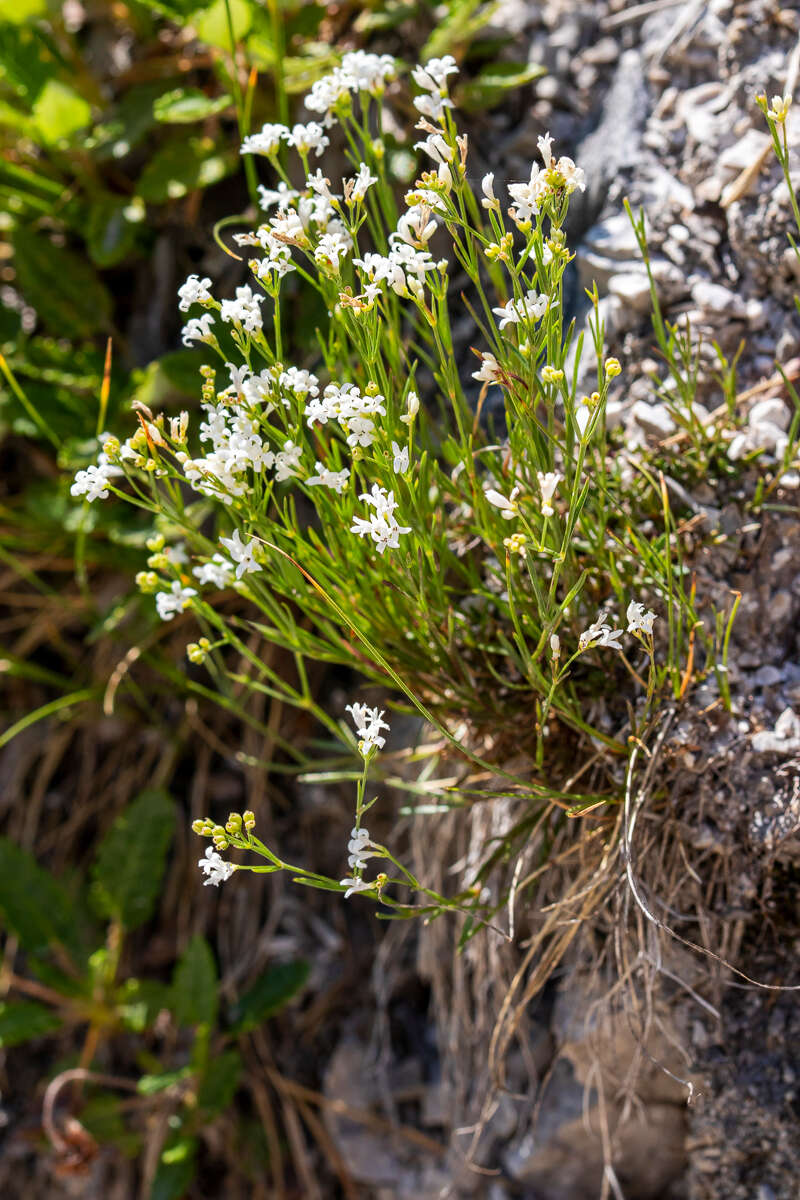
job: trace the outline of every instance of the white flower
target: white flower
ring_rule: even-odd
[[[289,132],[286,126],[273,123],[267,123],[262,128],[260,132],[247,136],[241,144],[240,154],[259,154],[271,157],[275,156],[279,149],[281,141],[289,138]]]
[[[240,531],[236,529],[232,538],[219,537],[220,543],[229,553],[236,564],[236,578],[241,579],[244,574],[261,570],[261,566],[256,561],[254,557],[255,550],[258,544],[256,539],[250,539],[246,544],[242,541]]]
[[[549,303],[549,298],[544,294],[539,295],[534,290],[529,290],[523,298],[509,300],[505,306],[493,308],[493,312],[500,318],[499,327],[501,331],[509,324],[516,324],[522,321],[532,322],[541,318],[547,310]]]
[[[261,208],[266,211],[277,205],[278,211],[283,212],[291,206],[292,201],[298,197],[299,193],[291,188],[283,181],[279,181],[276,189],[269,189],[262,185],[258,186],[259,199]]]
[[[400,474],[405,474],[409,468],[409,451],[408,446],[400,447],[396,441],[392,441],[393,465],[393,472]]]
[[[537,146],[542,156],[546,170],[552,166],[552,146],[553,140],[548,131],[537,138]]]
[[[382,730],[389,731],[390,727],[383,719],[384,711],[377,708],[370,708],[363,704],[356,703],[345,707],[345,711],[350,712],[354,723],[359,740],[359,750],[363,757],[367,757],[373,749],[382,749],[385,744],[385,739],[381,735]]]
[[[246,331],[252,333],[256,332],[262,328],[262,317],[259,306],[264,302],[265,296],[254,293],[248,284],[236,289],[236,300],[227,299],[222,301],[220,313],[221,319],[226,322],[240,323]]]
[[[601,615],[598,619],[579,636],[579,650],[583,651],[590,645],[595,644],[620,650],[622,649],[619,640],[623,634],[624,630],[612,630],[605,617]]]
[[[643,604],[632,600],[627,607],[626,618],[628,623],[627,632],[632,633],[641,632],[648,636],[652,635],[656,614],[650,610],[646,611]]]
[[[519,487],[514,487],[511,492],[509,497],[507,498],[497,491],[491,488],[486,489],[484,494],[489,503],[498,508],[503,519],[509,520],[515,518],[519,513],[519,507],[516,502],[516,498],[520,491]]]
[[[330,143],[330,139],[325,134],[323,126],[313,121],[306,124],[295,124],[286,135],[286,140],[289,146],[296,148],[303,156],[313,149],[318,158]]]
[[[210,885],[217,886],[228,879],[237,868],[234,864],[225,860],[214,850],[212,846],[208,846],[205,852],[205,856],[198,861],[198,865],[203,873],[209,877],[204,880],[204,885]]]
[[[90,465],[85,469],[77,472],[70,490],[71,495],[76,497],[84,495],[89,502],[109,497],[108,486],[111,478],[120,474],[120,470],[109,465]]]
[[[354,871],[363,869],[368,859],[375,856],[373,852],[374,846],[370,839],[369,831],[364,827],[359,828],[354,827],[351,832],[347,848],[349,853],[348,866]]]
[[[411,527],[401,527],[394,516],[394,511],[397,507],[392,491],[388,492],[375,483],[370,494],[362,494],[359,498],[372,506],[375,510],[368,519],[354,517],[351,531],[362,537],[369,535],[375,543],[379,553],[383,554],[386,548],[399,548],[399,535],[411,532]]]
[[[229,587],[235,578],[233,564],[217,552],[208,562],[192,568],[192,573],[197,579],[200,584],[210,584],[220,589]]]
[[[319,460],[315,464],[316,475],[308,478],[305,482],[311,486],[324,486],[333,490],[340,494],[344,492],[350,475],[349,467],[337,472],[329,470]]]
[[[299,474],[300,460],[302,456],[302,447],[295,445],[291,440],[287,440],[282,450],[276,453],[274,459],[276,472],[275,477],[277,482],[283,482]]]
[[[307,370],[297,368],[292,366],[279,375],[279,385],[292,391],[298,396],[309,395],[313,397],[319,396],[318,377]]]
[[[400,416],[400,421],[410,426],[419,410],[420,404],[418,396],[415,391],[409,391],[407,398],[407,410],[406,414]]]
[[[458,72],[458,67],[455,58],[449,54],[442,57],[432,58],[425,64],[414,68],[411,73],[415,83],[425,91],[435,92],[442,88],[447,86],[447,76]]]
[[[483,178],[481,184],[481,188],[484,197],[481,201],[481,206],[488,210],[495,209],[499,211],[500,205],[499,201],[496,197],[493,189],[494,173],[488,173]]]
[[[210,313],[206,313],[198,318],[192,318],[182,327],[182,344],[189,348],[194,341],[204,341],[214,336],[211,332],[211,327],[214,323],[214,316]]]
[[[435,94],[425,94],[415,97],[413,101],[414,107],[419,111],[421,115],[431,120],[441,121],[444,115],[445,108],[453,108],[453,102],[448,98]]]
[[[554,516],[554,510],[551,503],[554,494],[558,485],[562,478],[560,474],[553,472],[543,473],[537,470],[537,477],[542,497],[542,514],[546,517]]]
[[[503,370],[492,353],[487,352],[481,355],[481,366],[479,370],[472,373],[472,378],[478,381],[489,382],[499,382],[503,376]]]
[[[177,579],[171,583],[169,592],[156,592],[155,601],[158,614],[163,621],[169,621],[178,613],[183,611],[190,606],[191,598],[197,595],[196,589],[182,586]]]
[[[397,229],[397,234],[402,241],[419,249],[424,249],[438,227],[438,223],[431,218],[431,209],[423,203],[413,207],[398,220]]]
[[[359,167],[358,174],[351,180],[344,181],[344,192],[346,200],[350,202],[361,202],[364,200],[367,190],[378,181],[377,177],[371,175],[367,166],[362,162]]]
[[[345,899],[349,898],[352,894],[364,892],[373,890],[376,885],[358,877],[347,877],[339,881],[341,886],[346,886],[347,889],[344,894]]]
[[[191,274],[178,290],[179,302],[179,311],[188,312],[191,305],[195,303],[204,303],[212,299],[209,289],[212,281],[207,277],[200,279],[197,274]]]

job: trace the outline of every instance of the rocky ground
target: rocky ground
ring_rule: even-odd
[[[796,949],[800,942],[797,890],[800,847],[800,526],[796,474],[788,474],[756,521],[747,516],[755,479],[744,472],[735,485],[712,479],[689,495],[673,480],[675,502],[694,513],[705,548],[692,558],[700,592],[721,602],[733,588],[743,593],[730,654],[731,714],[722,711],[715,683],[706,686],[687,712],[677,713],[656,772],[663,794],[654,814],[662,841],[680,849],[653,868],[653,843],[643,840],[647,902],[656,921],[642,920],[629,974],[615,990],[607,963],[581,975],[609,930],[597,931],[593,955],[584,946],[568,957],[567,978],[552,977],[530,1007],[505,1064],[504,1089],[464,1081],[464,1062],[480,1063],[469,1041],[481,1043],[516,969],[525,969],[524,947],[496,946],[467,966],[442,965],[445,943],[423,931],[416,971],[432,988],[438,1018],[434,1056],[393,1057],[388,1069],[410,1077],[419,1123],[451,1137],[446,1161],[397,1151],[373,1134],[368,1151],[357,1128],[332,1128],[348,1161],[363,1161],[364,1181],[381,1161],[380,1198],[456,1195],[539,1200],[678,1200],[793,1200],[800,1189],[800,1123]],[[626,451],[681,436],[652,378],[668,375],[654,351],[647,277],[622,198],[645,211],[653,272],[666,318],[689,331],[697,358],[697,413],[704,417],[722,403],[719,353],[738,360],[737,405],[744,428],[725,437],[730,463],[763,446],[767,465],[781,454],[793,404],[775,363],[797,378],[800,330],[794,299],[800,280],[786,234],[792,229],[789,197],[754,95],[792,92],[800,63],[800,10],[764,0],[661,0],[637,4],[505,1],[496,20],[550,73],[534,87],[535,100],[477,119],[470,144],[497,182],[525,177],[544,129],[585,169],[589,186],[571,215],[571,241],[577,252],[571,310],[583,320],[582,289],[597,281],[610,349],[626,367],[609,409],[610,423],[623,431]],[[381,1085],[372,1078],[359,1093],[367,1047],[345,1037],[331,1064],[328,1085],[333,1093],[347,1076],[353,1103],[380,1102]],[[788,122],[789,141],[800,145],[800,113]]]

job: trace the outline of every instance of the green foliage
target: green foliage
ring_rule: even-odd
[[[168,1145],[162,1153],[150,1194],[150,1200],[181,1200],[194,1177],[197,1142],[196,1138],[179,1138]]]
[[[190,124],[225,111],[232,103],[232,97],[226,93],[213,99],[198,89],[180,88],[160,95],[153,104],[153,112],[156,120],[162,123]]]
[[[239,1035],[251,1031],[282,1009],[305,985],[309,972],[309,964],[303,961],[277,964],[269,968],[238,1001],[232,1013],[231,1033]]]
[[[163,791],[148,791],[141,794],[115,822],[99,848],[93,872],[94,894],[99,907],[104,914],[117,920],[128,930],[136,928],[151,916],[160,891],[168,848],[174,832],[175,808],[173,801]]]
[[[241,1077],[243,1066],[241,1056],[237,1049],[229,1049],[211,1058],[203,1076],[197,1095],[197,1105],[204,1111],[205,1119],[209,1120],[229,1107],[232,1102]]]
[[[212,1026],[216,1018],[218,1003],[217,990],[218,980],[215,962],[210,948],[206,940],[199,933],[191,939],[176,967],[171,993],[170,1006],[179,1024],[192,1027],[200,1025]]]
[[[11,236],[19,282],[27,299],[53,334],[59,337],[82,339],[109,330],[112,304],[109,292],[93,270],[79,254],[51,242],[49,238],[18,225]]]
[[[74,908],[68,894],[52,876],[38,865],[31,855],[5,837],[0,842],[0,916],[3,922],[19,939],[22,946],[30,952],[42,952],[54,945],[74,948],[76,924]]]
[[[55,1014],[41,1004],[28,1001],[9,1003],[0,1003],[0,1047],[7,1048],[53,1032],[61,1027],[61,1021]]]

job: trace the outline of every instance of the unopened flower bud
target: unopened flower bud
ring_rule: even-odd
[[[162,552],[158,552],[150,555],[147,560],[147,566],[154,570],[166,570],[169,565],[169,560],[166,554]]]
[[[140,572],[136,574],[135,581],[137,588],[144,594],[152,594],[156,592],[161,585],[158,575],[154,571],[148,572]]]
[[[255,828],[255,816],[253,812],[248,810],[242,814],[242,818],[245,829],[249,830]]]
[[[165,537],[160,534],[156,534],[149,537],[145,543],[148,550],[155,553],[164,549],[165,543]]]
[[[622,370],[622,367],[618,359],[611,357],[605,361],[605,374],[608,379],[612,379],[621,374]]]

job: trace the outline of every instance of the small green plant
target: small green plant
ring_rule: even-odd
[[[136,580],[167,622],[191,608],[204,631],[188,655],[222,681],[231,648],[251,666],[236,682],[313,713],[325,729],[352,745],[352,736],[308,687],[307,659],[347,664],[402,698],[473,764],[496,771],[538,804],[554,802],[575,812],[620,799],[615,765],[646,732],[664,697],[682,698],[699,666],[709,671],[721,649],[699,619],[682,563],[665,487],[642,463],[644,487],[630,488],[606,440],[604,410],[609,385],[623,367],[604,355],[604,333],[593,293],[596,388],[589,396],[577,393],[578,365],[567,367],[573,340],[579,365],[584,341],[564,319],[562,281],[570,256],[563,227],[573,191],[584,186],[583,173],[544,136],[528,180],[507,185],[512,204],[505,209],[488,174],[476,194],[468,179],[468,139],[458,132],[449,87],[457,63],[447,55],[414,69],[420,149],[429,161],[398,209],[391,169],[395,151],[383,117],[395,94],[397,65],[390,57],[351,51],[333,73],[314,83],[305,105],[315,119],[292,127],[271,122],[244,140],[241,153],[267,160],[278,185],[260,188],[268,221],[232,236],[252,274],[231,299],[214,297],[211,279],[191,275],[179,291],[186,343],[208,347],[213,357],[201,371],[205,419],[195,431],[187,413],[168,418],[139,406],[139,429],[124,442],[104,434],[99,459],[77,474],[71,491],[91,503],[114,494],[153,516],[151,555]],[[285,297],[322,301],[316,361],[295,365]],[[570,773],[557,766],[562,734],[607,763],[604,784],[588,794],[564,785]],[[244,635],[250,627],[294,655],[294,677],[257,658]],[[450,319],[464,305],[474,320],[476,371],[463,370]],[[335,136],[352,163],[353,175],[334,185],[316,164]],[[292,869],[238,826],[234,834],[211,821],[202,831],[268,855],[268,869]],[[232,587],[253,605],[253,617],[228,619],[216,597]],[[531,769],[522,775],[503,770],[503,756],[511,745],[530,754]],[[482,412],[490,389],[503,397],[503,415],[484,421]],[[454,263],[470,283],[460,302],[449,293]],[[353,840],[359,840],[365,798],[361,781]],[[639,529],[655,520],[662,531],[645,538]],[[591,716],[599,696],[606,712],[600,722]],[[475,751],[489,737],[491,760]],[[613,610],[626,614],[624,626],[614,628]],[[331,887],[363,891],[349,879]],[[373,726],[363,710],[359,736]],[[425,892],[406,872],[404,885]],[[370,853],[396,860],[370,842]]]
[[[151,790],[135,799],[99,844],[88,880],[71,879],[69,889],[7,839],[0,840],[0,926],[15,939],[20,968],[7,956],[3,975],[5,998],[0,1005],[0,1047],[8,1048],[67,1033],[79,1036],[82,1048],[74,1059],[62,1059],[61,1070],[50,1083],[45,1129],[63,1166],[77,1167],[96,1152],[98,1143],[111,1143],[127,1154],[137,1154],[155,1114],[166,1120],[152,1197],[184,1195],[194,1176],[200,1133],[229,1107],[244,1079],[238,1042],[285,1006],[305,983],[309,968],[299,961],[273,965],[251,982],[227,1011],[220,1011],[217,971],[211,949],[202,935],[193,936],[176,963],[171,980],[127,976],[122,969],[129,937],[154,917],[176,819],[175,805],[165,793]],[[88,1089],[77,1109],[81,1120],[64,1131],[52,1109],[60,1086],[77,1083]],[[96,1063],[104,1061],[107,1047],[115,1048],[130,1065],[129,1071],[109,1078]],[[133,1123],[126,1116],[130,1092],[139,1095]]]

